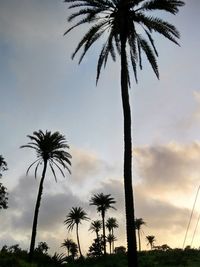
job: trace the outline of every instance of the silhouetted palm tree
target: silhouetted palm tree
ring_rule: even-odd
[[[73,261],[75,258],[78,254],[78,247],[76,243],[74,242],[71,244],[70,251]]]
[[[106,254],[106,244],[105,227],[105,214],[107,210],[111,208],[116,209],[111,205],[113,204],[117,203],[116,202],[113,197],[112,198],[110,194],[106,195],[102,194],[104,193],[100,193],[98,194],[94,194],[92,198],[90,200],[90,205],[94,205],[97,206],[97,211],[101,214],[102,218],[103,231],[104,249],[104,254]]]
[[[107,239],[106,237],[108,244],[109,242],[109,247],[110,253],[111,255],[111,246],[114,242],[115,241],[117,240],[115,236],[113,234],[109,233],[107,236]]]
[[[142,218],[136,218],[135,221],[135,229],[136,229],[138,233],[138,237],[139,251],[141,251],[141,243],[140,234],[141,226],[146,224],[143,220]]]
[[[151,251],[154,245],[155,240],[156,242],[155,237],[156,236],[151,235],[147,235],[149,236],[146,236],[147,241],[148,241],[147,245],[150,245],[151,249]]]
[[[111,217],[107,219],[106,223],[106,227],[109,231],[109,235],[110,234],[114,236],[114,229],[119,227],[118,222],[117,224],[117,219],[112,217]],[[114,241],[116,240],[113,240],[112,245],[112,250],[114,253]]]
[[[40,181],[38,193],[35,208],[33,223],[31,239],[29,256],[29,260],[32,261],[33,251],[34,253],[35,242],[37,230],[37,224],[40,205],[43,189],[43,185],[46,173],[47,167],[49,166],[51,170],[56,181],[57,181],[56,174],[54,168],[54,166],[58,168],[62,175],[65,176],[61,168],[66,169],[70,172],[68,165],[71,165],[70,159],[71,155],[65,150],[69,148],[66,142],[65,137],[58,132],[51,133],[49,130],[44,133],[41,129],[37,132],[33,132],[33,135],[26,136],[32,141],[25,145],[21,146],[21,148],[30,148],[35,150],[37,155],[37,159],[31,164],[27,170],[27,174],[32,166],[36,163],[35,174],[35,178],[37,175],[37,171],[39,166],[43,165],[42,176]]]
[[[96,80],[97,82],[103,65],[105,67],[109,54],[115,62],[118,53],[121,61],[121,90],[124,119],[124,180],[125,198],[127,229],[128,257],[128,266],[137,266],[137,255],[136,238],[134,220],[134,203],[132,187],[132,152],[131,129],[131,113],[129,101],[129,94],[128,89],[130,85],[129,68],[129,62],[131,62],[136,81],[137,81],[137,68],[142,69],[142,59],[141,55],[143,51],[157,77],[159,77],[158,67],[156,58],[158,55],[152,36],[152,32],[157,32],[176,44],[178,44],[177,39],[179,39],[179,33],[173,25],[157,17],[153,16],[156,12],[148,14],[148,12],[157,11],[165,11],[175,15],[179,11],[179,7],[183,6],[185,2],[178,0],[97,0],[93,1],[89,0],[65,0],[65,2],[72,4],[68,7],[77,11],[68,17],[69,22],[79,18],[72,27],[65,32],[65,35],[75,28],[83,24],[87,23],[90,27],[88,31],[83,37],[76,48],[72,56],[72,59],[82,47],[83,51],[78,62],[80,63],[91,46],[105,34],[107,35],[98,59],[97,70],[97,76]],[[146,37],[145,39],[142,34],[142,30]]]
[[[72,208],[69,213],[66,217],[66,219],[63,223],[67,225],[67,229],[70,231],[72,231],[74,227],[75,226],[76,226],[76,230],[77,240],[80,256],[81,258],[82,256],[82,254],[80,244],[78,229],[79,229],[79,223],[80,225],[83,220],[89,220],[88,216],[87,218],[87,213],[80,207],[72,207]]]
[[[96,236],[98,240],[99,238],[99,232],[102,228],[102,222],[99,220],[94,220],[96,221],[92,221],[90,226],[89,230],[96,233]]]
[[[73,243],[75,242],[71,239],[67,239],[69,238],[65,239],[63,243],[62,242],[61,247],[65,247],[67,250],[68,257],[69,257],[70,249],[72,245],[72,243]]]

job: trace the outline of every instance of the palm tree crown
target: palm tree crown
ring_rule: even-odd
[[[80,224],[81,224],[83,220],[89,220],[88,216],[87,218],[87,213],[80,207],[72,207],[72,208],[67,216],[66,220],[63,222],[67,225],[67,229],[70,231],[72,231],[75,225]]]
[[[72,165],[70,161],[71,155],[64,149],[68,149],[69,147],[66,142],[65,136],[62,135],[58,132],[51,133],[51,131],[46,131],[45,133],[41,130],[37,131],[39,132],[33,132],[33,135],[28,135],[28,136],[31,140],[31,142],[30,142],[26,145],[21,146],[20,148],[30,148],[35,150],[37,154],[37,160],[32,163],[27,170],[27,175],[32,165],[36,164],[35,172],[35,176],[36,178],[38,168],[40,164],[44,163],[45,161],[48,162],[53,174],[56,181],[57,181],[55,172],[53,166],[56,166],[59,170],[63,176],[65,176],[63,171],[62,171],[61,167],[66,168],[69,172],[70,174],[70,168],[69,170],[68,165]]]
[[[94,220],[96,221],[92,221],[90,226],[89,230],[96,233],[98,239],[98,234],[102,227],[102,222],[99,220]]]
[[[136,218],[135,221],[135,228],[138,230],[140,230],[142,225],[145,225],[147,223],[145,222],[144,221],[142,218]]]
[[[113,230],[114,228],[118,228],[119,226],[117,222],[117,219],[112,217],[111,217],[109,218],[108,218],[106,222],[106,226],[109,232],[113,234]]]
[[[109,208],[115,209],[115,207],[111,205],[116,203],[116,202],[113,197],[112,198],[110,194],[105,195],[102,193],[98,193],[100,194],[94,194],[94,195],[90,200],[90,205],[94,205],[97,206],[97,211],[104,215],[105,217],[105,212],[109,209],[111,209]]]
[[[178,8],[184,5],[184,2],[179,0],[97,0],[93,1],[89,0],[65,0],[65,2],[72,4],[68,7],[71,9],[79,9],[69,16],[68,21],[71,22],[75,20],[73,19],[80,18],[77,22],[64,33],[66,34],[78,26],[86,23],[90,23],[91,27],[81,40],[73,53],[72,59],[82,47],[83,51],[80,57],[79,63],[81,62],[86,53],[93,44],[105,33],[107,34],[107,38],[103,46],[99,56],[97,68],[97,81],[98,81],[102,66],[106,65],[109,54],[115,62],[116,58],[116,54],[121,54],[121,47],[120,42],[122,31],[123,33],[124,41],[128,43],[129,47],[128,54],[134,71],[136,82],[137,80],[137,65],[142,69],[142,60],[141,53],[144,52],[157,77],[159,77],[157,62],[156,58],[158,55],[152,36],[152,32],[157,32],[176,44],[178,44],[177,40],[180,36],[176,28],[171,24],[157,17],[153,16],[150,12],[157,10],[165,11],[175,15],[178,11]],[[145,35],[145,37],[141,34],[141,30],[138,30],[138,26],[141,28]]]
[[[152,250],[154,243],[156,240],[155,241],[155,236],[151,235],[147,235],[149,236],[146,236],[147,241],[148,241],[147,245],[151,245],[150,246]]]

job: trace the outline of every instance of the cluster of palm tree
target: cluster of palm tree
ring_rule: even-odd
[[[88,51],[101,37],[105,37],[103,45],[98,58],[96,82],[98,82],[102,67],[106,66],[109,55],[115,62],[119,54],[121,67],[121,92],[124,122],[124,183],[125,199],[126,221],[127,236],[128,256],[128,267],[138,266],[137,257],[136,232],[134,209],[134,200],[132,186],[132,145],[131,122],[131,113],[129,97],[129,88],[131,84],[129,69],[131,63],[136,82],[137,82],[137,71],[138,67],[142,69],[142,54],[143,52],[158,79],[159,75],[157,60],[158,54],[153,37],[153,32],[156,32],[176,44],[177,44],[180,37],[178,30],[170,23],[156,16],[160,10],[174,15],[178,13],[180,7],[184,5],[184,2],[179,0],[93,0],[65,0],[69,5],[69,10],[76,10],[68,18],[68,22],[76,22],[64,33],[67,34],[81,25],[88,24],[90,28],[89,29],[78,44],[72,56],[72,60],[78,52],[83,48],[79,62],[80,63]],[[104,251],[107,249],[104,246]]]
[[[96,233],[96,243],[99,250],[102,251],[100,247],[103,245],[103,253],[106,254],[106,242],[108,242],[110,246],[110,254],[112,250],[114,253],[114,242],[116,239],[114,235],[114,229],[118,227],[117,219],[112,217],[108,218],[105,222],[105,215],[108,209],[112,208],[114,209],[116,208],[112,205],[116,203],[116,202],[113,197],[112,198],[110,194],[106,194],[101,193],[97,194],[94,194],[91,198],[89,204],[91,205],[95,205],[97,209],[97,213],[98,212],[101,214],[102,220],[93,220],[91,223],[89,230]],[[67,227],[68,231],[72,231],[75,226],[76,230],[76,234],[78,247],[80,257],[82,257],[82,253],[80,244],[79,231],[79,225],[83,222],[81,221],[86,221],[90,220],[83,208],[79,207],[72,207],[68,214],[67,213],[66,219],[64,223]],[[106,227],[108,229],[109,233],[106,237],[106,230],[105,232]],[[102,235],[99,234],[102,229]],[[111,251],[111,247],[112,245],[112,249]]]
[[[141,234],[142,226],[147,224],[146,223],[143,219],[144,218],[136,218],[135,221],[135,228],[137,232],[138,240],[138,250],[141,251]],[[147,246],[149,245],[152,251],[153,247],[154,249],[154,244],[156,240],[155,237],[156,236],[151,235],[147,235],[146,238],[147,242]]]
[[[69,238],[65,239],[61,246],[62,247],[63,247],[67,249],[67,257],[69,258],[71,256],[73,260],[74,260],[78,253],[78,247],[76,243],[71,239],[67,239]]]
[[[110,251],[110,255],[112,251],[113,254],[114,252],[114,242],[117,240],[115,236],[114,235],[114,229],[118,228],[119,226],[117,221],[116,218],[110,217],[107,219],[106,226],[107,230],[108,228],[109,234],[107,236],[107,242],[109,243]],[[112,250],[111,248],[112,245]]]
[[[144,53],[158,79],[159,75],[157,60],[158,53],[152,36],[153,32],[157,32],[177,45],[180,35],[176,28],[170,23],[155,16],[159,13],[153,11],[164,11],[171,14],[176,15],[184,2],[180,0],[84,0],[64,0],[70,4],[69,10],[77,10],[67,18],[69,22],[80,19],[64,33],[67,34],[77,27],[86,23],[91,26],[88,31],[81,40],[73,53],[72,58],[83,48],[79,63],[80,63],[92,45],[97,41],[105,34],[106,38],[98,58],[96,83],[98,81],[102,67],[105,67],[109,56],[115,61],[119,54],[121,67],[121,93],[124,121],[123,125],[124,129],[124,183],[128,256],[128,267],[138,266],[137,259],[136,230],[138,230],[139,250],[141,249],[139,233],[140,229],[135,219],[134,210],[134,200],[132,186],[132,145],[131,122],[131,113],[129,99],[129,88],[131,84],[130,80],[129,65],[131,63],[136,81],[137,83],[137,71],[138,67],[142,70],[142,53]],[[63,169],[70,172],[69,166],[71,165],[71,155],[66,151],[69,147],[66,142],[65,137],[58,132],[51,133],[50,131],[44,132],[40,130],[28,136],[31,141],[26,145],[20,147],[25,148],[30,148],[36,151],[37,159],[27,168],[27,174],[33,165],[36,165],[35,170],[35,176],[36,178],[39,166],[43,166],[41,178],[35,207],[29,255],[31,261],[33,255],[37,230],[37,224],[39,211],[43,189],[43,185],[48,166],[57,182],[57,179],[54,167],[58,168],[62,175],[65,176]],[[90,205],[95,205],[102,217],[103,243],[103,248],[104,254],[106,254],[105,213],[109,208],[113,208],[114,200],[110,195],[97,194],[92,197],[90,201]],[[71,210],[65,221],[69,230],[72,230],[76,225],[77,241],[80,255],[82,256],[78,234],[78,227],[82,220],[88,220],[87,214],[79,207]],[[107,237],[111,249],[111,244],[114,244],[113,228],[107,227],[110,233]],[[0,196],[4,195],[4,205],[0,204],[0,208],[6,208],[7,198],[6,192],[1,190]],[[82,217],[82,219],[73,218],[75,212],[79,213]],[[0,160],[0,168],[4,164],[4,160],[1,155]]]

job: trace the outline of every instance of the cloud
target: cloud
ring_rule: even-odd
[[[145,235],[155,235],[158,245],[165,243],[173,247],[182,246],[182,242],[190,213],[191,204],[194,199],[193,190],[198,181],[200,150],[200,143],[194,143],[183,145],[175,143],[171,143],[166,145],[137,147],[134,154],[135,162],[134,166],[139,180],[133,181],[135,202],[135,216],[144,220],[147,224],[143,228],[144,235],[142,236],[143,248],[146,249]],[[68,179],[58,179],[58,184],[48,176],[45,183],[39,215],[37,239],[36,243],[40,241],[46,241],[51,248],[50,252],[53,253],[60,250],[60,245],[65,238],[69,237],[76,240],[75,232],[69,233],[63,223],[66,215],[73,206],[81,206],[87,213],[91,220],[101,219],[94,206],[89,206],[89,200],[92,195],[98,193],[110,194],[116,200],[115,209],[111,209],[107,212],[106,217],[116,217],[120,226],[115,232],[117,239],[116,245],[126,245],[126,225],[125,214],[123,178],[116,174],[113,168],[103,161],[96,155],[88,151],[73,149],[74,166],[73,164],[74,174]],[[2,245],[7,235],[10,243],[19,243],[23,248],[28,248],[31,230],[33,213],[39,182],[32,177],[26,177],[22,176],[19,180],[17,185],[9,192],[9,209],[2,213],[4,219],[1,225],[1,230]],[[93,233],[88,232],[90,222],[83,222],[80,228],[80,233],[81,243],[84,244],[84,252],[86,253],[91,242],[94,237]],[[183,199],[187,193],[187,204]],[[196,209],[194,219],[198,216]]]
[[[139,147],[135,149],[135,157],[138,175],[139,175],[142,183],[143,183],[147,190],[150,190],[154,193],[159,191],[161,195],[166,192],[180,192],[184,193],[191,189],[194,184],[198,185],[200,168],[199,162],[200,152],[200,143],[196,142],[192,142],[194,143],[183,145],[175,143],[170,143],[166,145],[163,145]]]
[[[178,130],[185,131],[191,130],[191,128],[195,127],[199,124],[200,118],[200,92],[198,91],[193,91],[193,99],[195,103],[194,104],[195,108],[191,109],[188,114],[181,119],[177,121],[175,125],[176,131]]]

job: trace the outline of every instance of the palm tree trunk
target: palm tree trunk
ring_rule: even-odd
[[[111,246],[112,242],[110,240],[109,244],[110,254],[111,256]]]
[[[138,239],[139,251],[141,251],[141,243],[140,234],[140,230],[138,228]]]
[[[97,231],[96,230],[97,241],[98,247],[101,252],[101,248],[100,241],[99,232]],[[100,255],[99,254],[99,256],[100,256]]]
[[[128,75],[126,49],[126,29],[121,29],[120,39],[121,43],[121,89],[122,101],[124,120],[124,181],[125,199],[126,221],[127,240],[128,256],[128,267],[138,267],[137,256],[137,251],[136,238],[135,227],[134,204],[132,185],[132,152],[131,129],[131,113],[129,101],[128,82]]]
[[[102,217],[103,231],[103,239],[104,251],[104,255],[106,255],[106,245],[105,230],[105,212],[102,211]]]
[[[113,238],[112,247],[112,253],[114,253],[114,240]],[[114,237],[114,231],[112,227],[112,234]]]
[[[78,224],[76,224],[76,228],[77,240],[79,251],[81,259],[82,258],[82,254],[80,244],[78,230]]]
[[[43,189],[43,184],[46,172],[47,166],[47,161],[44,161],[44,165],[42,175],[40,182],[37,198],[35,208],[33,223],[32,230],[31,241],[30,246],[29,257],[29,261],[32,262],[33,255],[35,246],[36,235],[37,231],[37,224],[39,211],[41,200]]]

